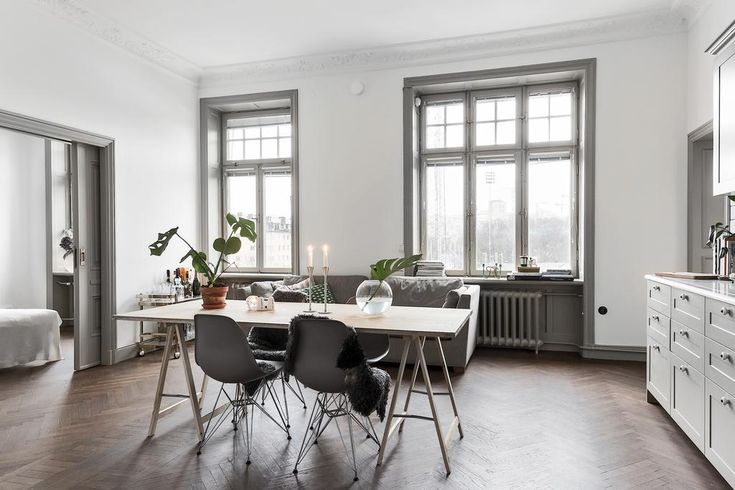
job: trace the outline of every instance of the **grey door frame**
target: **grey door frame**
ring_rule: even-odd
[[[0,127],[36,136],[63,141],[69,143],[83,143],[100,148],[101,173],[100,196],[102,275],[102,329],[101,352],[102,365],[115,364],[117,328],[112,316],[116,313],[116,290],[115,215],[115,179],[115,163],[114,138],[58,124],[0,109]]]
[[[690,200],[693,190],[692,185],[694,178],[697,144],[704,140],[713,138],[714,132],[714,125],[713,120],[709,120],[688,134],[687,139],[687,199]],[[693,261],[693,252],[689,246],[689,238],[694,230],[693,229],[694,221],[693,210],[691,206],[687,206],[687,266],[689,269]],[[724,214],[725,219],[723,223],[728,224],[730,219],[730,211],[727,199],[723,198]]]

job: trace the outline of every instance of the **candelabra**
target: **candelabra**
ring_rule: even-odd
[[[323,269],[324,285],[324,292],[323,290],[324,298],[324,309],[323,314],[328,314],[332,313],[328,310],[327,304],[327,300],[328,280],[327,282],[329,267],[327,266],[323,266],[322,269]]]
[[[312,308],[312,291],[314,284],[313,276],[314,266],[307,266],[307,270],[309,278],[309,286],[307,290],[308,296],[308,300],[309,306],[307,310],[304,310],[305,313],[314,313],[317,311]]]

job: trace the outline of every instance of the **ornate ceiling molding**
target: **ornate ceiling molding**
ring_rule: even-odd
[[[687,30],[687,19],[682,9],[671,8],[639,14],[546,26],[521,30],[404,44],[347,52],[333,53],[216,67],[205,68],[200,79],[200,87],[205,88],[224,86],[246,82],[291,79],[310,75],[333,73],[343,71],[364,71],[477,59],[538,50],[544,50],[594,44],[682,32]]]
[[[588,20],[519,30],[394,45],[358,50],[203,68],[141,35],[93,12],[80,0],[33,0],[39,8],[59,18],[66,20],[115,45],[205,88],[232,85],[246,82],[291,79],[310,75],[373,70],[470,60],[533,51],[586,45],[667,34],[686,31],[689,25],[709,4],[711,0],[673,0],[670,8],[637,14]]]
[[[73,23],[94,35],[134,54],[154,64],[162,67],[196,84],[202,71],[200,67],[141,35],[126,28],[89,10],[76,0],[34,0],[35,4],[43,10],[57,17]]]

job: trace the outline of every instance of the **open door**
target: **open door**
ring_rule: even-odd
[[[100,231],[100,150],[96,147],[73,142],[71,150],[72,211],[75,240],[74,297],[75,305],[74,368],[80,370],[101,364],[102,308],[102,292],[101,273],[102,269]]]

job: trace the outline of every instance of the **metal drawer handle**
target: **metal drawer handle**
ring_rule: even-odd
[[[660,319],[659,316],[653,316],[652,319],[658,323],[660,323]]]
[[[689,336],[689,335],[688,331],[681,329],[679,331],[680,336]]]
[[[661,290],[660,286],[655,285],[651,288],[655,291],[659,291]]]
[[[726,361],[730,360],[731,356],[727,353],[725,352],[721,352],[719,357],[723,360]]]
[[[731,400],[728,399],[724,397],[721,397],[720,399],[720,403],[724,406],[731,404]]]
[[[679,368],[680,372],[685,373],[685,374],[688,373],[688,368],[686,366],[682,365]]]
[[[688,301],[689,297],[685,294],[683,293],[678,297],[683,301]]]
[[[655,350],[660,352],[660,346],[656,345],[654,345],[651,347]]]
[[[723,307],[720,309],[720,313],[724,316],[731,316],[732,314],[732,310]]]

